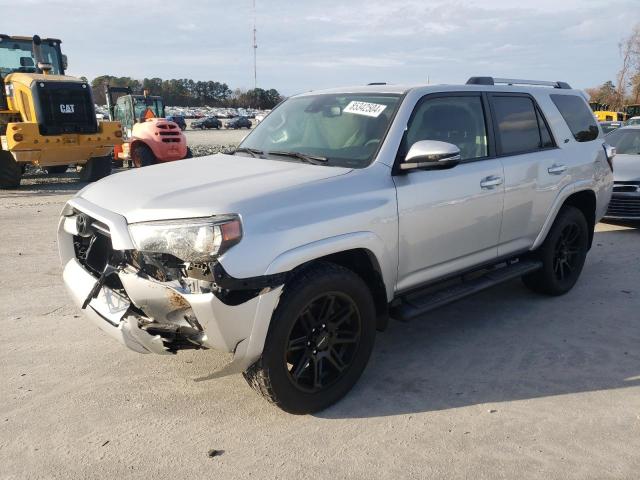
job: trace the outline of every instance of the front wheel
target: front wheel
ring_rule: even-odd
[[[306,414],[323,410],[343,397],[355,384],[366,366],[372,350],[376,333],[375,314],[371,293],[364,281],[352,271],[335,264],[322,262],[306,268],[293,277],[286,285],[279,304],[273,315],[261,358],[243,374],[252,388],[283,410],[295,414]]]
[[[137,144],[131,153],[131,156],[134,166],[138,168],[148,166],[155,164],[157,160],[153,152],[147,145],[143,144]]]
[[[575,285],[582,271],[587,256],[589,236],[588,224],[583,213],[578,209],[572,206],[565,206],[560,211],[543,244],[534,254],[543,264],[542,268],[523,277],[523,282],[527,287],[536,292],[555,296],[565,294]]]
[[[101,179],[110,174],[112,170],[112,155],[106,155],[108,156],[90,158],[82,167],[80,174],[80,180],[83,182],[93,182]]]
[[[23,170],[19,164],[15,160],[10,152],[6,151],[0,150],[0,188],[5,189],[15,189],[19,187]]]

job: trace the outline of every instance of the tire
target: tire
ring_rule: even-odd
[[[190,148],[188,146],[187,148],[186,157],[185,155],[184,159],[193,158],[193,154]]]
[[[322,262],[310,266],[302,270],[287,282],[279,303],[272,317],[263,352],[259,360],[243,373],[245,379],[253,389],[284,411],[294,414],[306,414],[323,410],[343,397],[355,384],[365,368],[373,348],[376,331],[375,313],[371,293],[364,281],[352,271],[332,263]]]
[[[0,150],[0,188],[5,189],[15,189],[19,187],[23,170],[19,164],[15,160],[10,152]]]
[[[153,165],[157,163],[157,159],[152,151],[147,145],[143,144],[138,144],[132,152],[131,156],[134,166],[138,168]]]
[[[69,167],[67,166],[69,165],[57,165],[55,166],[51,166],[45,167],[48,173],[51,174],[58,174],[65,173]]]
[[[588,249],[589,235],[589,227],[583,213],[578,209],[572,206],[565,206],[560,211],[543,244],[533,255],[543,262],[543,267],[539,270],[527,275],[522,278],[524,284],[530,289],[538,293],[555,296],[562,295],[571,290],[576,283],[583,268]]]
[[[100,180],[111,173],[112,167],[112,156],[110,155],[100,157],[94,157],[89,159],[80,172],[80,180],[83,182],[92,182]]]

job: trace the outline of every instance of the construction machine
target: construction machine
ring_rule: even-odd
[[[70,163],[80,168],[81,181],[95,181],[111,173],[111,150],[122,143],[122,132],[119,122],[98,122],[90,86],[85,80],[65,75],[68,60],[61,52],[60,39],[0,35],[0,188],[17,188],[26,165],[30,163],[44,168],[51,173],[65,171]]]
[[[165,111],[162,97],[150,95],[146,90],[141,94],[134,94],[129,87],[112,87],[105,85],[105,93],[110,120],[120,122],[123,129],[124,143],[114,149],[114,161],[127,163],[137,167],[149,166],[157,163],[178,160],[190,157],[191,153],[186,142],[186,138],[178,124],[165,118]],[[120,94],[115,100],[116,94]]]
[[[626,120],[626,116],[625,112],[619,112],[611,109],[609,105],[596,102],[590,102],[589,104],[593,112],[595,117],[599,122],[608,121],[622,121]]]

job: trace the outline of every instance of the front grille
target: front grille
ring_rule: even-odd
[[[56,135],[72,133],[79,134],[97,133],[98,127],[90,88],[85,84],[70,82],[34,82],[32,89],[39,128],[41,135]]]
[[[77,259],[84,268],[95,276],[100,277],[113,253],[111,240],[107,226],[89,217],[85,217],[87,226],[86,233],[82,235],[73,235],[73,241],[75,254]]]
[[[606,216],[612,217],[635,218],[640,219],[640,194],[623,196],[614,194],[609,204]]]

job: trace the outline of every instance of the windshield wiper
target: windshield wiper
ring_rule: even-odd
[[[316,165],[321,165],[325,164],[328,160],[328,158],[314,155],[306,154],[299,152],[277,151],[269,151],[268,155],[286,156],[304,161],[304,162]]]
[[[239,153],[237,152],[243,153],[247,153],[251,154],[252,157],[257,158],[264,153],[262,150],[244,147],[239,147],[241,148],[236,148],[233,153]]]

